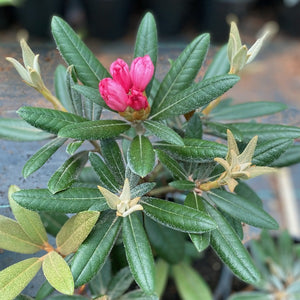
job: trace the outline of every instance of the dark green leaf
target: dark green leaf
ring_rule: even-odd
[[[94,184],[95,187],[99,182],[98,176],[94,170],[91,166],[87,166],[89,167],[84,167],[81,172],[78,179],[80,182]]]
[[[104,187],[115,192],[119,191],[119,186],[111,172],[109,168],[97,154],[91,152],[89,155],[89,159],[91,164],[98,176],[100,180],[100,184],[99,185]]]
[[[152,134],[164,141],[168,142],[172,144],[180,145],[184,145],[184,143],[182,139],[177,133],[167,126],[160,122],[152,121],[144,121],[144,125],[147,130]]]
[[[212,230],[216,228],[214,221],[206,214],[200,211],[175,203],[164,200],[153,198],[143,198],[140,201],[144,209],[144,212],[151,218],[165,226],[169,227],[173,229],[185,232],[198,233],[204,232]]]
[[[107,206],[106,201],[99,191],[98,189],[82,188],[71,188],[67,190],[56,194],[52,194],[49,190],[45,189],[41,189],[23,190],[17,192],[12,195],[15,201],[24,207],[32,210],[43,211],[55,212],[68,213],[76,213],[82,211],[89,210],[90,207],[97,205],[99,211],[108,209],[108,204]]]
[[[155,295],[150,295],[146,293],[141,290],[136,290],[129,292],[120,297],[118,300],[159,300],[159,298]]]
[[[125,174],[125,178],[128,178],[130,185],[130,189],[133,189],[139,182],[141,178],[137,174],[133,173],[131,169],[130,169],[128,165],[126,167]]]
[[[156,183],[154,182],[147,182],[136,186],[132,189],[131,190],[131,198],[139,197],[143,196],[149,192],[155,187]]]
[[[226,139],[227,137],[227,129],[230,129],[232,133],[237,141],[243,141],[243,137],[241,132],[236,128],[227,124],[218,123],[214,122],[207,122],[205,123],[206,127],[206,133],[210,134]]]
[[[229,72],[230,66],[227,53],[227,44],[223,46],[220,49],[213,58],[213,60],[210,64],[204,76],[204,79],[207,79],[215,76],[222,75],[223,75]]]
[[[73,155],[83,143],[83,141],[75,141],[69,144],[68,145],[66,151],[69,155]]]
[[[102,111],[102,107],[100,105],[96,104],[88,99],[83,97],[82,101],[83,103],[84,116],[88,119],[93,121],[98,120],[100,119]]]
[[[199,114],[198,113],[194,113],[193,115],[187,123],[187,125],[185,131],[185,138],[193,138],[202,139],[202,132],[203,134],[202,126],[202,122]]]
[[[215,190],[209,193],[209,198],[219,207],[233,217],[242,222],[252,225],[256,227],[270,229],[277,229],[278,225],[276,221],[267,213],[260,207],[254,204],[249,200],[223,190]]]
[[[161,149],[165,151],[171,155],[176,159],[177,159],[189,162],[209,162],[213,161],[215,157],[225,157],[227,152],[227,147],[222,144],[210,141],[197,139],[192,139],[184,139],[185,146],[181,146],[164,143],[159,143],[155,144],[155,148]]]
[[[243,226],[241,222],[230,215],[224,211],[220,210],[223,216],[230,225],[235,231],[240,239],[241,240],[243,240],[244,237]]]
[[[293,139],[282,138],[263,142],[258,145],[255,150],[254,155],[252,162],[253,164],[261,166],[267,166],[280,157],[288,148],[292,146],[293,142]]]
[[[168,169],[175,178],[183,180],[187,178],[185,171],[177,161],[164,152],[159,150],[155,150],[161,163]]]
[[[175,264],[180,262],[183,258],[185,253],[184,243],[185,237],[182,233],[163,226],[149,218],[145,218],[145,226],[148,237],[152,247],[154,248],[156,253],[167,262],[171,264]]]
[[[186,89],[174,95],[167,97],[163,103],[159,108],[159,110],[155,110],[151,111],[151,115],[150,119],[157,120],[162,119],[166,119],[172,116],[180,115],[189,112],[202,106],[206,104],[223,94],[233,86],[239,79],[239,77],[232,75],[224,75],[205,80],[193,85]]]
[[[100,141],[102,157],[103,157],[106,164],[114,175],[115,178],[118,183],[123,185],[125,178],[125,169],[123,157],[118,144],[114,139],[104,139]]]
[[[93,296],[102,295],[104,295],[107,291],[109,282],[111,281],[112,273],[112,269],[111,260],[109,259],[108,258],[102,267],[89,283],[89,288]]]
[[[0,138],[3,139],[15,141],[35,141],[48,139],[52,137],[52,135],[36,128],[28,124],[28,123],[21,119],[14,119],[0,118]]]
[[[33,300],[35,299],[31,297],[26,295],[21,294],[19,295],[14,299],[17,300]]]
[[[150,110],[153,110],[153,114],[160,111],[167,105],[164,103],[169,101],[167,99],[188,88],[192,83],[198,73],[201,66],[208,50],[209,44],[209,34],[203,34],[194,39],[186,48],[176,60],[172,65],[171,68],[161,83],[153,104]]]
[[[129,265],[130,269],[135,280],[142,290],[150,294],[154,292],[154,261],[150,245],[143,227],[138,218],[137,214],[131,214],[124,218],[123,222],[122,237],[125,249],[126,255]]]
[[[81,95],[78,91],[73,88],[75,85],[76,84],[72,76],[74,72],[73,73],[74,66],[70,66],[68,69],[66,76],[66,84],[67,90],[69,94],[71,102],[71,112],[75,114],[83,117],[84,115],[82,99]]]
[[[92,53],[87,47],[80,39],[72,29],[65,21],[58,17],[54,15],[51,25],[52,33],[58,48],[63,57],[69,65],[73,65],[76,66],[76,73],[81,82],[85,85],[96,88],[98,85],[100,80],[106,77],[110,77],[109,73],[106,70],[96,57]]]
[[[247,200],[252,202],[253,205],[256,205],[262,208],[263,207],[263,203],[262,201],[252,188],[250,188],[247,184],[243,182],[238,182],[240,183],[236,186],[234,191],[235,193],[243,198],[247,199]]]
[[[129,124],[123,121],[119,120],[100,120],[96,121],[89,121],[83,122],[79,124],[73,124],[70,126],[66,126],[59,131],[59,136],[73,138],[83,140],[94,140],[115,137],[124,132],[130,128]]]
[[[46,279],[43,284],[40,287],[36,294],[35,299],[38,300],[43,300],[54,292],[54,289]]]
[[[155,154],[153,150],[152,145],[148,138],[144,136],[140,135],[137,135],[133,140],[130,146],[128,154],[128,162],[132,171],[142,177],[144,177],[151,172],[154,166],[155,162]]]
[[[83,296],[77,295],[55,295],[48,298],[46,299],[49,300],[87,300],[87,298]]]
[[[206,210],[213,219],[219,227],[211,232],[211,245],[216,252],[224,263],[228,265],[234,274],[243,280],[249,283],[254,284],[258,282],[260,278],[260,274],[253,263],[249,254],[241,242],[239,238],[235,232],[224,218],[219,211],[206,202],[204,202]]]
[[[277,159],[270,164],[270,166],[275,167],[283,167],[290,166],[294,164],[296,164],[300,162],[300,145],[293,145],[286,151]]]
[[[40,212],[40,216],[47,232],[53,236],[56,236],[65,222],[69,219],[68,216],[62,213],[55,212],[51,213],[47,212]]]
[[[99,219],[97,224],[94,229],[89,236],[79,248],[74,257],[71,263],[71,268],[75,282],[75,286],[77,287],[82,285],[89,281],[98,271],[102,267],[106,260],[114,244],[120,230],[120,227],[122,222],[122,218],[116,217],[115,212],[111,211],[107,213],[102,213]]]
[[[195,183],[193,181],[185,180],[179,180],[171,182],[168,184],[176,189],[190,191],[188,190],[193,190],[195,187]]]
[[[299,127],[283,125],[272,124],[252,123],[232,123],[228,125],[237,128],[243,135],[244,142],[248,142],[256,135],[258,135],[260,141],[264,141],[277,139],[282,138],[291,139],[300,138],[300,129]]]
[[[264,102],[250,102],[232,105],[226,108],[221,111],[217,112],[211,111],[213,112],[209,116],[215,120],[234,120],[251,118],[256,117],[273,114],[281,111],[287,108],[286,104],[278,102]]]
[[[250,292],[242,292],[234,294],[228,299],[231,300],[268,300],[273,299],[269,297],[271,296],[272,297],[269,293],[265,292],[261,292],[254,291]]]
[[[66,189],[69,188],[78,176],[81,170],[84,166],[86,163],[88,159],[88,151],[82,151],[72,156],[53,174],[48,183],[48,187],[50,191],[54,194],[58,192]]]
[[[50,157],[64,144],[67,139],[63,138],[56,138],[51,141],[45,145],[28,160],[24,166],[22,172],[24,178],[28,177],[29,175],[33,173],[45,164]]]
[[[166,263],[163,259],[159,259],[156,261],[155,268],[155,293],[159,298],[162,297],[163,294],[167,283],[169,272],[169,266],[167,262]]]
[[[72,125],[73,126],[84,121],[88,121],[86,119],[79,116],[73,114],[52,109],[43,108],[35,107],[25,107],[20,108],[17,112],[24,120],[33,126],[40,129],[47,131],[51,133],[58,134],[59,130],[68,125]]]

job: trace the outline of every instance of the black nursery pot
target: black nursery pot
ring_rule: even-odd
[[[13,7],[9,6],[0,6],[0,29],[6,29],[10,26],[13,21]]]
[[[65,1],[61,0],[24,0],[21,5],[17,7],[17,16],[21,26],[28,30],[31,35],[39,37],[50,37],[50,27],[51,17],[54,15],[58,15],[63,16]]]
[[[282,3],[280,4],[278,11],[278,17],[279,27],[285,32],[290,35],[295,36],[300,36],[300,2],[295,5],[291,6],[287,6]]]
[[[95,37],[103,39],[111,40],[115,39],[120,38],[126,33],[128,25],[130,10],[131,12],[131,0],[83,0],[83,5],[85,9],[89,34]]]

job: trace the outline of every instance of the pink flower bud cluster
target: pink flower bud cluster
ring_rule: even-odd
[[[149,55],[142,57],[138,57],[134,59],[129,70],[127,63],[123,59],[118,59],[111,64],[110,71],[112,78],[105,78],[99,82],[99,90],[102,97],[106,103],[110,108],[119,112],[124,112],[129,107],[137,111],[148,108],[149,104],[144,92],[154,73],[154,66]]]

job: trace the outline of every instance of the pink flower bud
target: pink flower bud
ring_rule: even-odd
[[[146,109],[149,105],[149,104],[146,97],[144,96],[142,92],[132,89],[131,91],[131,95],[129,95],[128,104],[131,107],[135,110],[137,111],[142,109]]]
[[[131,77],[130,78],[129,68],[127,64],[124,60],[120,59],[118,59],[112,63],[110,67],[110,72],[113,78],[113,80],[119,83],[125,90],[127,94],[132,86]]]
[[[128,99],[128,95],[126,93],[124,89],[121,85],[110,78],[105,78],[99,82],[99,90],[102,97],[106,103],[110,108],[119,112],[121,112],[125,111],[128,105],[127,103]]]
[[[144,57],[138,57],[134,59],[131,65],[130,71],[131,81],[132,79],[133,88],[137,90],[143,92],[146,88],[146,87],[152,78],[154,71],[154,66],[149,55],[145,55]]]

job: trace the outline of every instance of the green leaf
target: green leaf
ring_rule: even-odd
[[[142,290],[150,294],[154,292],[154,261],[150,245],[143,227],[138,218],[137,214],[131,214],[124,218],[123,222],[122,237],[125,249],[126,255],[129,265],[130,269],[135,280]]]
[[[133,172],[137,174],[142,177],[144,177],[149,174],[152,170],[154,166],[155,162],[155,154],[153,150],[152,145],[148,138],[144,136],[140,135],[137,135],[133,140],[130,146],[128,154],[128,161],[129,165]]]
[[[167,154],[164,152],[159,150],[155,150],[161,163],[169,170],[174,178],[183,180],[187,178],[185,171],[179,163]]]
[[[248,142],[256,135],[258,135],[258,140],[261,141],[273,140],[281,138],[291,139],[300,138],[300,129],[299,127],[283,125],[271,124],[254,123],[234,123],[228,124],[237,129],[241,132],[243,136],[244,142]]]
[[[129,292],[121,296],[118,300],[159,300],[159,298],[155,295],[154,294],[150,295],[146,293],[141,290],[135,290],[130,292]]]
[[[220,208],[236,219],[240,221],[256,227],[268,229],[278,229],[278,223],[267,213],[260,207],[252,203],[252,201],[241,197],[223,190],[214,190],[208,194],[209,198]]]
[[[76,124],[72,124],[71,126],[66,126],[59,131],[58,135],[61,137],[67,137],[82,140],[94,140],[115,137],[124,132],[130,128],[129,124],[123,121],[119,120],[100,120],[96,121],[89,121]]]
[[[66,261],[55,251],[50,251],[44,258],[42,266],[44,275],[50,284],[58,291],[64,294],[71,295],[74,293],[74,282],[72,274],[70,269]]]
[[[29,210],[22,207],[17,203],[15,201],[12,197],[13,193],[20,190],[18,187],[13,185],[9,187],[8,193],[9,203],[13,213],[17,221],[24,231],[30,238],[34,243],[41,246],[48,241],[47,234],[40,217],[38,213]]]
[[[227,152],[227,147],[222,144],[210,141],[205,140],[195,139],[187,138],[189,139],[184,139],[185,146],[181,146],[164,143],[160,142],[155,144],[155,148],[157,148],[165,151],[175,158],[175,159],[190,162],[209,162],[213,161],[215,157],[225,157]]]
[[[263,203],[262,201],[252,188],[250,188],[247,184],[243,182],[238,182],[240,183],[236,186],[234,191],[235,193],[243,198],[247,199],[252,202],[253,205],[256,205],[262,208],[263,207]]]
[[[230,129],[230,130],[234,136],[237,141],[241,142],[243,141],[243,137],[240,131],[234,127],[231,126],[226,123],[225,124],[213,122],[207,122],[205,123],[206,127],[206,133],[209,134],[214,135],[218,137],[220,137],[224,139],[227,139],[227,130]]]
[[[110,283],[112,276],[112,269],[111,260],[109,259],[108,258],[103,266],[92,279],[89,283],[89,288],[93,296],[100,295],[105,295],[107,291],[108,287],[109,282]]]
[[[22,190],[13,194],[14,200],[21,205],[26,208],[39,211],[57,212],[66,213],[76,213],[82,211],[88,210],[92,206],[97,206],[99,211],[109,209],[104,198],[101,194],[98,189],[86,188],[71,188],[56,194],[52,194],[49,190],[45,189]]]
[[[236,233],[224,218],[219,211],[206,202],[204,202],[206,210],[213,219],[217,224],[218,228],[211,232],[211,245],[218,255],[227,266],[231,269],[234,274],[243,280],[251,284],[257,283],[260,279],[260,275],[258,271],[253,263],[249,254],[244,247]]]
[[[31,125],[35,127],[49,132],[54,134],[58,133],[60,129],[68,125],[74,126],[76,123],[80,123],[88,120],[81,117],[73,114],[52,109],[43,108],[37,107],[27,107],[25,106],[20,108],[17,112],[23,119]]]
[[[65,222],[69,219],[68,216],[62,213],[55,212],[55,213],[44,212],[40,212],[39,214],[42,220],[44,226],[47,232],[53,236],[56,236],[59,231]]]
[[[74,257],[71,264],[71,268],[75,282],[75,286],[78,287],[87,282],[95,275],[105,262],[114,244],[119,233],[122,221],[122,218],[116,216],[114,211],[109,211],[111,212],[101,214],[98,222],[94,229],[89,236],[83,243],[79,248]]]
[[[40,130],[30,125],[23,120],[21,119],[14,119],[0,118],[0,138],[3,139],[15,141],[35,141],[48,139],[52,137],[52,135],[43,131]]]
[[[5,269],[0,272],[0,290],[1,298],[7,300],[13,300],[28,284],[33,278],[39,270],[42,264],[39,258],[30,258],[12,265]]]
[[[182,300],[193,300],[198,299],[201,294],[201,300],[212,300],[213,298],[209,287],[202,277],[192,268],[186,263],[182,263],[172,267],[172,272],[175,282],[177,288]]]
[[[49,300],[86,300],[88,299],[84,296],[76,295],[55,295],[48,298],[46,299]]]
[[[204,34],[195,38],[185,49],[177,59],[173,62],[171,67],[169,71],[161,83],[158,91],[154,100],[151,110],[154,114],[162,109],[166,106],[165,104],[169,98],[186,89],[192,84],[206,56],[208,50],[209,44],[209,34]]]
[[[65,256],[73,252],[75,252],[82,243],[87,237],[93,228],[99,217],[100,212],[90,211],[84,211],[77,214],[73,216],[66,222],[58,233],[56,237],[56,242],[58,251]]]
[[[17,300],[33,300],[35,299],[29,296],[20,294],[21,295],[19,295],[14,299]]]
[[[66,189],[69,188],[78,176],[81,170],[84,166],[86,163],[88,159],[88,151],[82,151],[72,156],[53,174],[48,183],[48,187],[50,191],[54,194],[58,192]]]
[[[279,138],[281,139],[277,139],[263,142],[258,145],[255,150],[254,155],[252,162],[253,164],[261,166],[267,166],[280,157],[288,148],[292,146],[293,142],[293,139]]]
[[[110,75],[99,61],[88,48],[80,39],[72,29],[65,21],[55,15],[52,19],[51,26],[52,33],[58,48],[63,57],[68,64],[76,66],[76,73],[81,82],[85,85],[96,88],[98,85],[100,80],[106,77],[110,77]]]
[[[89,159],[91,164],[93,168],[97,174],[100,180],[100,181],[99,185],[105,187],[105,188],[115,192],[119,191],[119,186],[109,168],[97,154],[91,152],[89,155]]]
[[[0,248],[10,251],[14,251],[15,252],[28,254],[35,253],[41,250],[40,246],[32,241],[30,237],[26,234],[20,225],[15,221],[11,219],[4,216],[0,215]]]
[[[214,221],[206,214],[200,211],[175,203],[155,198],[145,198],[140,199],[140,204],[142,204],[145,214],[157,222],[161,223],[163,225],[179,231],[195,233],[199,233],[208,231],[212,230],[216,228]]]
[[[47,297],[53,293],[55,289],[53,288],[47,280],[46,279],[40,287],[36,294],[35,299],[38,300],[43,300],[47,298],[48,299]]]
[[[230,66],[227,54],[227,44],[223,46],[220,49],[213,58],[213,59],[206,71],[205,75],[204,75],[203,79],[207,79],[215,76],[227,74],[229,72]]]
[[[173,230],[162,225],[156,222],[149,218],[145,218],[145,226],[148,237],[152,247],[154,248],[159,257],[163,258],[166,261],[171,264],[175,264],[179,262],[184,258],[185,250],[184,243],[185,245],[185,236],[180,232]]]
[[[195,138],[202,139],[202,134],[203,132],[202,127],[202,123],[200,115],[198,113],[194,113],[187,123],[187,125],[185,129],[185,138]]]
[[[278,102],[265,102],[262,101],[258,102],[250,102],[232,105],[222,109],[223,110],[216,112],[212,111],[210,117],[215,120],[232,120],[247,119],[267,115],[274,114],[283,110],[287,108],[286,104]]]
[[[69,155],[73,155],[77,150],[83,143],[83,141],[75,141],[69,144],[68,145],[66,151]]]
[[[195,84],[184,90],[177,93],[177,94],[167,97],[163,103],[159,108],[159,110],[151,110],[151,115],[150,119],[156,120],[170,118],[168,117],[184,114],[196,109],[208,103],[223,94],[233,86],[239,79],[239,77],[232,75],[223,75],[204,80]]]
[[[118,183],[123,185],[125,178],[125,169],[123,157],[118,144],[114,139],[104,139],[100,141],[100,143],[102,156],[107,165]]]
[[[193,181],[185,180],[176,180],[178,181],[173,181],[168,184],[176,189],[190,191],[188,190],[193,190],[195,187],[195,183]]]
[[[270,164],[271,167],[283,167],[290,166],[296,164],[300,162],[300,145],[293,145],[286,151],[277,159]]]
[[[172,144],[180,145],[184,145],[184,143],[182,139],[177,133],[167,126],[160,122],[152,121],[144,121],[143,123],[145,128],[152,134],[164,141],[168,142]]]
[[[143,196],[149,192],[155,187],[156,183],[154,182],[147,182],[138,185],[131,189],[130,194],[131,192],[131,198],[134,199],[134,198]]]
[[[169,271],[169,266],[164,260],[160,259],[159,258],[156,262],[155,267],[155,294],[159,295],[158,296],[158,297],[162,297],[162,295],[165,289],[167,283]]]
[[[268,300],[272,299],[270,294],[266,292],[261,292],[254,291],[250,292],[242,292],[233,294],[229,299],[230,300]]]
[[[86,118],[93,121],[95,120],[99,120],[101,116],[102,112],[102,108],[101,106],[86,98],[82,97],[83,106],[84,114],[85,118]]]
[[[57,138],[52,140],[45,145],[32,156],[26,163],[23,168],[22,173],[25,179],[27,177],[43,166],[52,155],[64,144],[67,139],[63,138]]]

